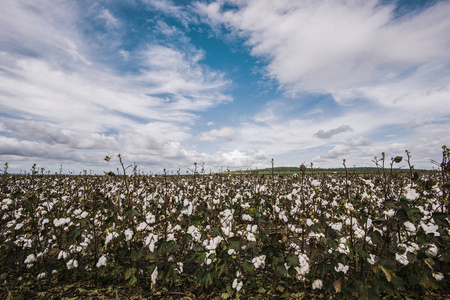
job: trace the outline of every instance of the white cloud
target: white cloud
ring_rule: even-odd
[[[440,59],[448,57],[450,38],[448,34],[450,27],[450,21],[447,17],[450,10],[450,4],[446,2],[438,3],[424,12],[408,15],[394,20],[394,5],[380,5],[376,0],[364,1],[293,1],[285,0],[276,1],[264,0],[241,2],[237,10],[221,11],[221,5],[216,2],[208,5],[199,3],[198,7],[215,23],[222,23],[246,38],[253,55],[270,59],[267,70],[289,93],[301,90],[333,92],[349,88],[361,87],[385,80],[391,80],[414,67],[434,59]]]
[[[26,1],[7,1],[0,17],[0,104],[3,114],[1,128],[8,133],[8,137],[1,136],[0,158],[10,160],[11,165],[27,168],[30,161],[54,161],[59,159],[86,166],[95,166],[101,169],[102,159],[106,153],[121,153],[128,160],[157,165],[159,169],[169,166],[176,167],[204,157],[213,162],[213,155],[192,151],[185,141],[192,136],[192,127],[199,118],[198,113],[219,104],[233,100],[223,92],[228,82],[222,75],[201,64],[204,53],[190,44],[189,39],[178,39],[177,44],[163,44],[153,40],[136,49],[124,50],[121,44],[115,40],[104,47],[116,47],[115,51],[105,48],[106,52],[100,51],[108,38],[108,33],[100,34],[101,44],[89,43],[95,36],[85,36],[82,20],[90,13],[73,4],[44,1],[37,6]],[[100,14],[108,29],[118,29],[123,23],[108,10],[104,9]],[[136,71],[121,74],[114,70],[116,57],[119,53]],[[221,158],[224,152],[215,155]]]
[[[234,129],[227,127],[219,129],[214,129],[206,132],[202,132],[199,136],[200,141],[213,142],[220,140],[225,141],[232,141],[235,137],[236,133]]]
[[[114,17],[109,10],[105,9],[103,9],[99,16],[99,17],[105,21],[107,27],[111,29],[113,29],[117,28],[120,24],[119,20]]]
[[[313,104],[308,108],[310,113],[293,114],[283,100],[276,100],[258,112],[251,121],[246,122],[236,129],[241,137],[239,141],[247,149],[258,146],[270,155],[283,155],[305,149],[321,153],[314,159],[331,163],[331,159],[347,156],[367,166],[369,155],[404,148],[414,149],[425,156],[439,157],[440,149],[436,144],[448,144],[448,140],[438,138],[438,142],[421,144],[420,150],[415,144],[417,140],[425,139],[425,130],[430,130],[429,123],[440,133],[448,127],[450,88],[448,70],[450,66],[450,18],[450,1],[441,1],[400,16],[395,14],[396,4],[383,4],[378,0],[362,1],[347,0],[339,1],[318,0],[295,1],[254,0],[250,1],[218,1],[207,4],[197,3],[197,10],[206,17],[218,36],[224,33],[216,28],[223,26],[245,41],[253,56],[267,64],[267,75],[277,80],[281,91],[292,97],[292,101],[303,101],[307,94],[331,95],[335,102],[331,108]],[[393,146],[392,140],[380,141],[380,132],[393,133],[389,130],[400,130],[395,139],[398,144]],[[354,130],[338,130],[343,123]],[[235,9],[224,9],[225,3],[231,4]],[[427,166],[425,161],[421,160],[422,166]]]

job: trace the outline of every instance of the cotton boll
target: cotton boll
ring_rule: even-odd
[[[130,241],[132,238],[134,234],[132,230],[128,229],[127,228],[124,232],[125,238],[126,241]]]
[[[312,288],[313,290],[318,289],[322,289],[323,285],[323,282],[319,279],[318,279],[314,281],[312,285]]]
[[[107,259],[105,255],[102,255],[99,259],[96,265],[98,269],[99,268],[102,266],[106,266],[107,263]]]
[[[340,264],[339,262],[337,267],[335,267],[335,271],[338,272],[344,272],[342,273],[346,274],[349,268],[349,266],[344,266],[341,262]]]
[[[444,279],[444,275],[442,273],[438,272],[434,272],[433,275],[433,277],[438,281],[440,281]]]
[[[396,260],[400,263],[406,266],[407,265],[409,264],[408,258],[407,258],[406,254],[402,254],[396,253]]]
[[[414,224],[409,221],[407,221],[402,225],[404,225],[407,231],[414,233],[416,232],[416,228]]]
[[[375,261],[376,259],[376,255],[370,254],[368,255],[371,257],[367,258],[367,260],[369,263],[369,264],[373,265],[377,262]]]
[[[34,254],[29,254],[31,255],[28,255],[24,262],[26,264],[30,264],[36,262],[36,258]]]
[[[438,252],[438,248],[433,244],[431,244],[426,251],[426,255],[429,257],[433,257],[437,256]]]
[[[156,266],[155,268],[151,275],[151,280],[153,285],[157,284],[156,283],[156,282],[158,275],[158,271]]]

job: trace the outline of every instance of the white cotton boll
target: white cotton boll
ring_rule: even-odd
[[[20,223],[15,226],[15,230],[19,230],[25,225],[21,223]]]
[[[184,265],[182,262],[177,262],[177,271],[179,274],[183,273],[183,269]]]
[[[407,199],[413,201],[419,198],[420,195],[417,193],[415,189],[410,189],[405,196]]]
[[[132,230],[128,229],[127,228],[124,232],[125,238],[126,241],[130,241],[133,237],[134,234]]]
[[[317,180],[313,180],[311,183],[311,185],[315,187],[319,187],[321,184],[321,182]]]
[[[406,221],[405,223],[404,221],[404,225],[407,231],[414,233],[416,232],[416,228],[414,224],[409,221]]]
[[[151,275],[151,280],[153,285],[157,284],[156,283],[156,282],[158,275],[158,271],[156,266],[155,268]]]
[[[236,251],[233,249],[229,249],[228,251],[228,255],[230,255],[231,256],[236,254]]]
[[[248,232],[247,235],[247,240],[249,241],[256,242],[256,237],[252,232]]]
[[[115,238],[119,236],[118,233],[114,232],[110,233],[109,232],[105,239],[105,245],[106,245],[114,238]]]
[[[370,254],[368,255],[371,257],[367,258],[367,260],[369,263],[369,264],[373,265],[377,262],[375,261],[376,259],[376,255]]]
[[[243,214],[242,216],[242,220],[245,221],[253,221],[253,219],[250,215],[246,214]]]
[[[242,281],[238,282],[237,278],[235,279],[234,280],[232,284],[232,288],[239,292],[242,288],[243,287],[243,283]]]
[[[310,226],[314,225],[314,222],[312,220],[308,218],[306,224],[308,225],[306,226]]]
[[[78,266],[78,261],[74,259],[69,260],[66,264],[67,268],[68,269],[77,268]]]
[[[396,253],[396,260],[400,263],[406,266],[407,265],[409,264],[409,261],[408,261],[406,253],[404,254],[400,254]]]
[[[171,233],[167,235],[167,241],[175,241],[175,235],[172,233]]]
[[[331,224],[330,223],[330,227],[334,230],[339,231],[342,229],[343,225],[340,221],[339,223]]]
[[[321,289],[323,286],[323,284],[321,280],[319,279],[318,279],[314,281],[312,285],[312,289],[314,290],[317,289]]]
[[[60,227],[69,223],[70,223],[70,218],[62,218],[58,219],[54,219],[53,223],[55,227]]]
[[[9,228],[15,225],[16,224],[16,220],[12,220],[6,223],[8,224],[6,226]]]
[[[385,216],[389,217],[393,217],[395,215],[395,211],[392,209],[388,210],[390,211],[386,211],[384,212]]]
[[[426,255],[429,257],[433,257],[437,256],[438,252],[438,248],[433,244],[431,244],[426,251]]]
[[[440,272],[433,272],[433,277],[438,281],[440,281],[444,279],[444,275]]]
[[[305,275],[309,273],[310,267],[308,262],[309,258],[305,255],[307,254],[299,254],[298,257],[299,262],[299,266],[295,267],[296,272],[297,270],[297,275],[299,275],[298,279],[301,280],[303,279]]]
[[[426,224],[422,222],[421,225],[420,225],[425,232],[426,234],[433,233],[435,237],[436,236],[440,236],[440,233],[438,232],[437,231],[439,227],[436,225],[431,223],[427,224]]]
[[[29,254],[31,255],[28,255],[24,262],[26,264],[30,264],[36,262],[36,258],[34,254]]]
[[[40,280],[46,278],[46,273],[44,272],[42,273],[41,273],[37,275],[37,279]]]
[[[53,275],[58,274],[58,272],[55,268],[53,271],[52,269],[52,273]]]
[[[341,262],[340,264],[339,262],[337,267],[335,267],[335,271],[338,272],[344,272],[342,273],[346,274],[349,268],[349,266],[344,266]]]
[[[64,259],[65,261],[66,257],[67,259],[68,253],[64,251],[60,251],[58,255],[58,259]]]
[[[98,269],[99,268],[102,266],[106,266],[107,263],[107,259],[105,255],[102,255],[99,259],[96,265]]]
[[[354,210],[354,208],[352,204],[351,203],[347,203],[344,205],[347,210],[352,211]]]
[[[265,255],[262,255],[258,256],[252,259],[252,262],[256,269],[261,268],[259,267],[264,267],[265,265],[265,261],[266,257]]]

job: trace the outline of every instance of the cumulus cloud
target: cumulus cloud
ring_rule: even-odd
[[[327,131],[321,130],[320,130],[313,135],[321,139],[328,139],[335,135],[345,132],[353,131],[353,129],[348,125],[342,125],[337,128],[331,129]]]
[[[323,152],[316,159],[329,162],[328,158],[335,158],[350,155],[356,159],[371,149],[381,150],[378,154],[391,149],[391,141],[372,141],[372,137],[389,128],[415,130],[414,135],[396,136],[398,143],[412,149],[417,139],[416,133],[426,126],[419,120],[434,120],[433,126],[444,131],[448,124],[450,88],[448,70],[450,66],[450,20],[447,16],[450,12],[450,1],[438,1],[409,12],[397,12],[397,4],[374,0],[366,1],[331,1],[325,0],[287,1],[253,0],[249,1],[219,1],[196,4],[198,11],[205,16],[217,35],[231,34],[244,41],[251,54],[262,62],[268,77],[277,80],[281,92],[297,101],[305,102],[305,95],[330,95],[336,104],[332,108],[322,107],[318,104],[311,110],[317,118],[312,122],[306,114],[293,117],[288,107],[281,109],[263,109],[254,116],[255,123],[245,123],[239,131],[243,139],[261,147],[271,154],[291,153],[297,149],[306,149]],[[440,148],[429,143],[422,146],[435,156],[439,155]],[[348,142],[336,146],[341,130],[345,131]],[[347,130],[340,124],[347,124],[353,131]],[[309,135],[318,139],[305,138]],[[327,131],[322,128],[335,128]],[[331,150],[323,151],[324,146]],[[274,105],[283,101],[274,101]]]

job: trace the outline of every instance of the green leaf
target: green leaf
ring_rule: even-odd
[[[140,252],[132,251],[130,257],[130,258],[132,261],[136,261],[140,259],[142,256],[143,255],[142,252]]]
[[[252,217],[255,217],[255,213],[254,208],[250,208],[247,213]]]
[[[136,268],[130,268],[126,270],[124,277],[125,280],[127,280],[136,272]]]
[[[234,237],[233,237],[229,239],[228,238],[229,248],[236,250],[238,250],[240,247],[241,240],[240,237],[236,236]]]
[[[77,226],[73,225],[69,227],[67,234],[67,238],[69,242],[70,243],[76,239],[81,233]]]
[[[213,284],[213,278],[211,274],[211,273],[208,272],[205,277],[204,279],[205,281],[205,285],[208,286]]]
[[[232,296],[228,293],[222,293],[221,296],[221,298],[225,300],[231,297]]]
[[[424,274],[424,275],[420,280],[419,284],[426,288],[436,289],[439,288],[438,284],[435,278],[431,276],[428,274]]]
[[[446,182],[448,183],[445,183],[441,186],[445,189],[450,189],[450,182]]]
[[[447,214],[445,213],[438,212],[434,212],[432,215],[433,219],[437,225],[444,226],[444,227],[449,226],[449,224],[447,220],[446,221]]]
[[[414,274],[409,272],[405,275],[407,275],[408,282],[412,285],[417,285],[419,284],[419,280],[417,276]]]
[[[369,288],[367,292],[368,300],[379,300],[380,298],[376,292],[374,288]]]
[[[394,162],[396,163],[400,163],[402,160],[402,156],[397,156],[394,158]]]
[[[133,275],[128,282],[128,284],[133,286],[134,285],[137,283],[137,278]]]
[[[367,254],[368,253],[364,251],[358,243],[355,247],[356,250],[360,256],[364,259],[370,258],[371,257]]]
[[[395,288],[401,291],[405,291],[406,289],[404,285],[403,279],[400,277],[392,277],[392,279],[391,281]]]
[[[295,267],[299,265],[299,261],[297,257],[293,254],[289,254],[286,260],[287,264],[291,267]]]
[[[190,219],[192,225],[197,225],[202,221],[203,217],[200,215],[198,215],[193,217],[192,216],[191,221]]]
[[[387,259],[383,257],[381,259],[380,257],[379,264],[381,264],[383,266],[387,268],[391,268],[392,266],[391,262]]]
[[[275,266],[277,271],[281,274],[283,275],[287,275],[288,273],[288,272],[284,264],[278,264]]]
[[[127,207],[125,210],[124,215],[126,218],[131,219],[135,216],[137,216],[139,213],[135,208],[131,207]]]
[[[254,265],[249,261],[245,261],[243,265],[244,270],[249,273],[252,274],[254,273]]]

